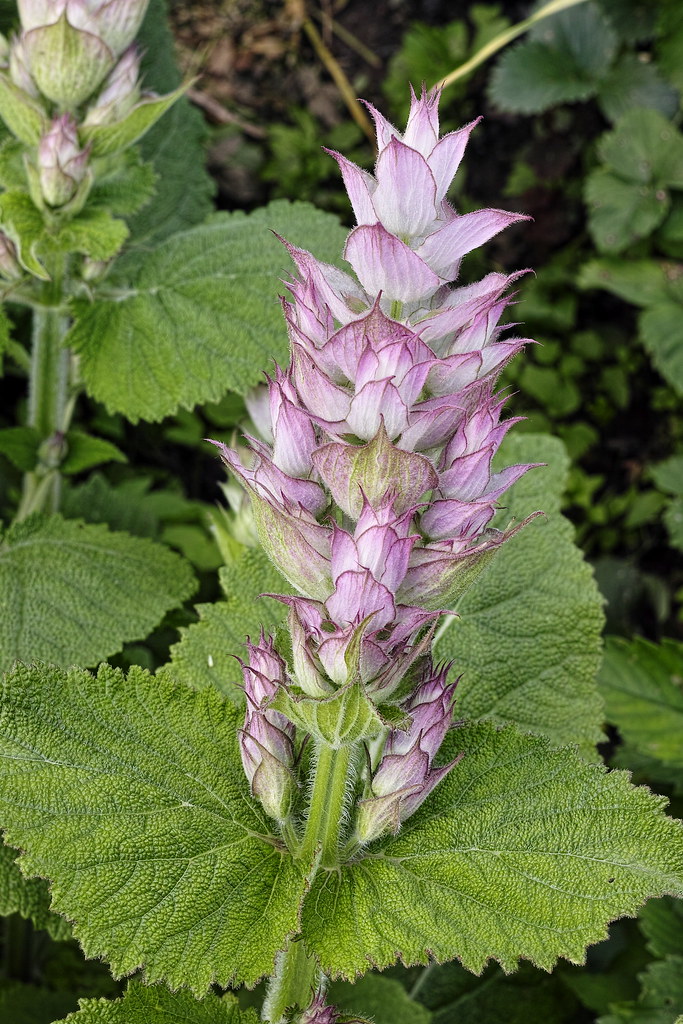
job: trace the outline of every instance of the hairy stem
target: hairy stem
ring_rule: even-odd
[[[352,747],[348,745],[336,749],[324,743],[318,743],[316,747],[316,766],[307,822],[300,852],[302,858],[312,860],[320,850],[320,865],[324,867],[337,867],[339,862],[339,841],[347,790],[347,778],[351,762]]]
[[[289,1008],[296,1006],[303,1010],[309,1006],[318,981],[318,970],[315,958],[307,953],[303,940],[299,939],[291,942],[287,949],[279,954],[276,961],[275,973],[271,977],[266,998],[262,1010],[262,1019],[270,1024],[281,1024],[285,1019],[285,1011]]]

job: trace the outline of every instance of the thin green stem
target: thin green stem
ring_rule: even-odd
[[[316,749],[316,768],[309,808],[309,813],[300,850],[300,857],[313,861],[318,851],[320,855],[320,865],[324,867],[337,867],[339,863],[339,843],[347,790],[347,778],[351,764],[352,748],[349,744],[336,749],[324,743],[318,743]]]
[[[281,1024],[286,1018],[285,1011],[297,1005],[303,1011],[309,1006],[318,981],[318,968],[315,959],[307,953],[303,940],[299,939],[291,942],[286,950],[278,954],[274,973],[270,980],[268,991],[262,1009],[262,1019],[270,1024]]]

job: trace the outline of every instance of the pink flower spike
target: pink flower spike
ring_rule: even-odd
[[[481,116],[457,131],[445,135],[434,147],[428,157],[428,163],[436,183],[436,202],[440,203],[444,198],[457,171],[461,162],[472,131],[481,121]]]
[[[374,298],[381,292],[386,299],[393,301],[411,302],[428,298],[437,290],[441,282],[437,276],[421,258],[403,242],[380,225],[361,226],[353,230],[347,240],[343,257],[350,262],[365,290]]]
[[[355,215],[357,225],[377,223],[378,219],[372,200],[373,194],[378,184],[372,176],[336,151],[325,149],[337,162],[341,171],[344,184]]]
[[[379,221],[387,231],[401,237],[426,235],[434,227],[438,214],[436,203],[436,182],[424,156],[393,138],[388,146],[381,152],[376,166],[377,188],[371,200]]]
[[[456,217],[444,226],[429,236],[415,251],[444,283],[455,279],[460,259],[469,252],[488,241],[499,232],[513,223],[531,218],[524,215],[501,210],[486,209]]]
[[[411,105],[405,132],[403,136],[403,142],[418,151],[425,157],[429,156],[438,140],[439,130],[439,116],[438,109],[441,93],[441,89],[432,89],[428,91],[423,84],[419,98],[411,87]]]

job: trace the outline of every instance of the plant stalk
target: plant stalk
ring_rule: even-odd
[[[305,830],[299,856],[312,862],[319,850],[319,866],[333,868],[339,865],[339,843],[347,790],[347,778],[351,762],[352,747],[348,745],[336,749],[324,743],[318,743],[316,747],[316,769]]]
[[[309,1006],[317,987],[318,969],[316,959],[307,953],[303,939],[292,941],[286,950],[278,954],[274,973],[270,980],[267,994],[262,1009],[262,1020],[274,1024],[281,1024],[286,1018],[286,1009],[296,1006],[303,1010]]]

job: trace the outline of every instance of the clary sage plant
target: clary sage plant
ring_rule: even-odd
[[[260,1018],[273,1024],[337,1024],[368,1019],[336,982],[401,963],[426,969],[455,959],[477,974],[491,958],[512,972],[522,957],[549,971],[560,956],[579,963],[613,918],[634,913],[647,897],[682,891],[683,845],[680,826],[662,814],[662,801],[595,763],[591,745],[599,735],[581,647],[595,645],[596,602],[592,583],[564,531],[552,543],[553,589],[542,591],[536,559],[556,508],[516,508],[515,492],[554,467],[510,444],[497,378],[526,343],[500,325],[518,275],[491,273],[475,284],[457,284],[462,258],[522,216],[495,209],[458,214],[446,197],[475,123],[439,137],[438,92],[415,94],[402,135],[373,107],[379,153],[373,176],[335,152],[357,222],[343,246],[346,271],[285,240],[294,267],[282,305],[291,351],[254,391],[263,366],[239,370],[239,324],[249,301],[229,306],[220,328],[237,371],[229,384],[245,394],[254,429],[242,446],[214,442],[249,499],[233,516],[233,545],[242,549],[228,601],[210,608],[160,671],[69,668],[102,660],[192,591],[186,564],[157,544],[60,517],[60,482],[68,471],[70,419],[81,387],[133,420],[214,395],[176,389],[173,366],[151,356],[150,336],[163,353],[177,343],[193,386],[215,375],[206,347],[241,227],[241,221],[217,217],[118,260],[138,201],[149,199],[154,183],[132,143],[179,97],[143,93],[134,40],[146,3],[23,0],[21,33],[9,43],[0,84],[0,113],[13,135],[0,152],[3,275],[8,299],[33,311],[28,434],[35,452],[1,556],[15,573],[16,595],[30,570],[43,604],[43,632],[9,615],[3,636],[16,665],[5,678],[0,716],[0,813],[16,892],[34,876],[49,880],[52,925],[60,914],[88,957],[104,957],[116,978],[140,971],[120,1000],[85,1000],[69,1022],[252,1024],[257,1018],[250,990],[265,979]],[[72,596],[55,610],[30,558],[60,545],[59,572],[71,581],[107,570],[106,614],[118,623],[111,641],[97,613]],[[158,388],[117,377],[116,354],[139,344]],[[81,643],[46,636],[61,615],[89,634]],[[252,601],[263,614],[247,638],[240,629]],[[530,636],[534,676],[514,660]],[[401,1021],[424,1020],[406,994]],[[240,662],[241,689],[229,674]]]

